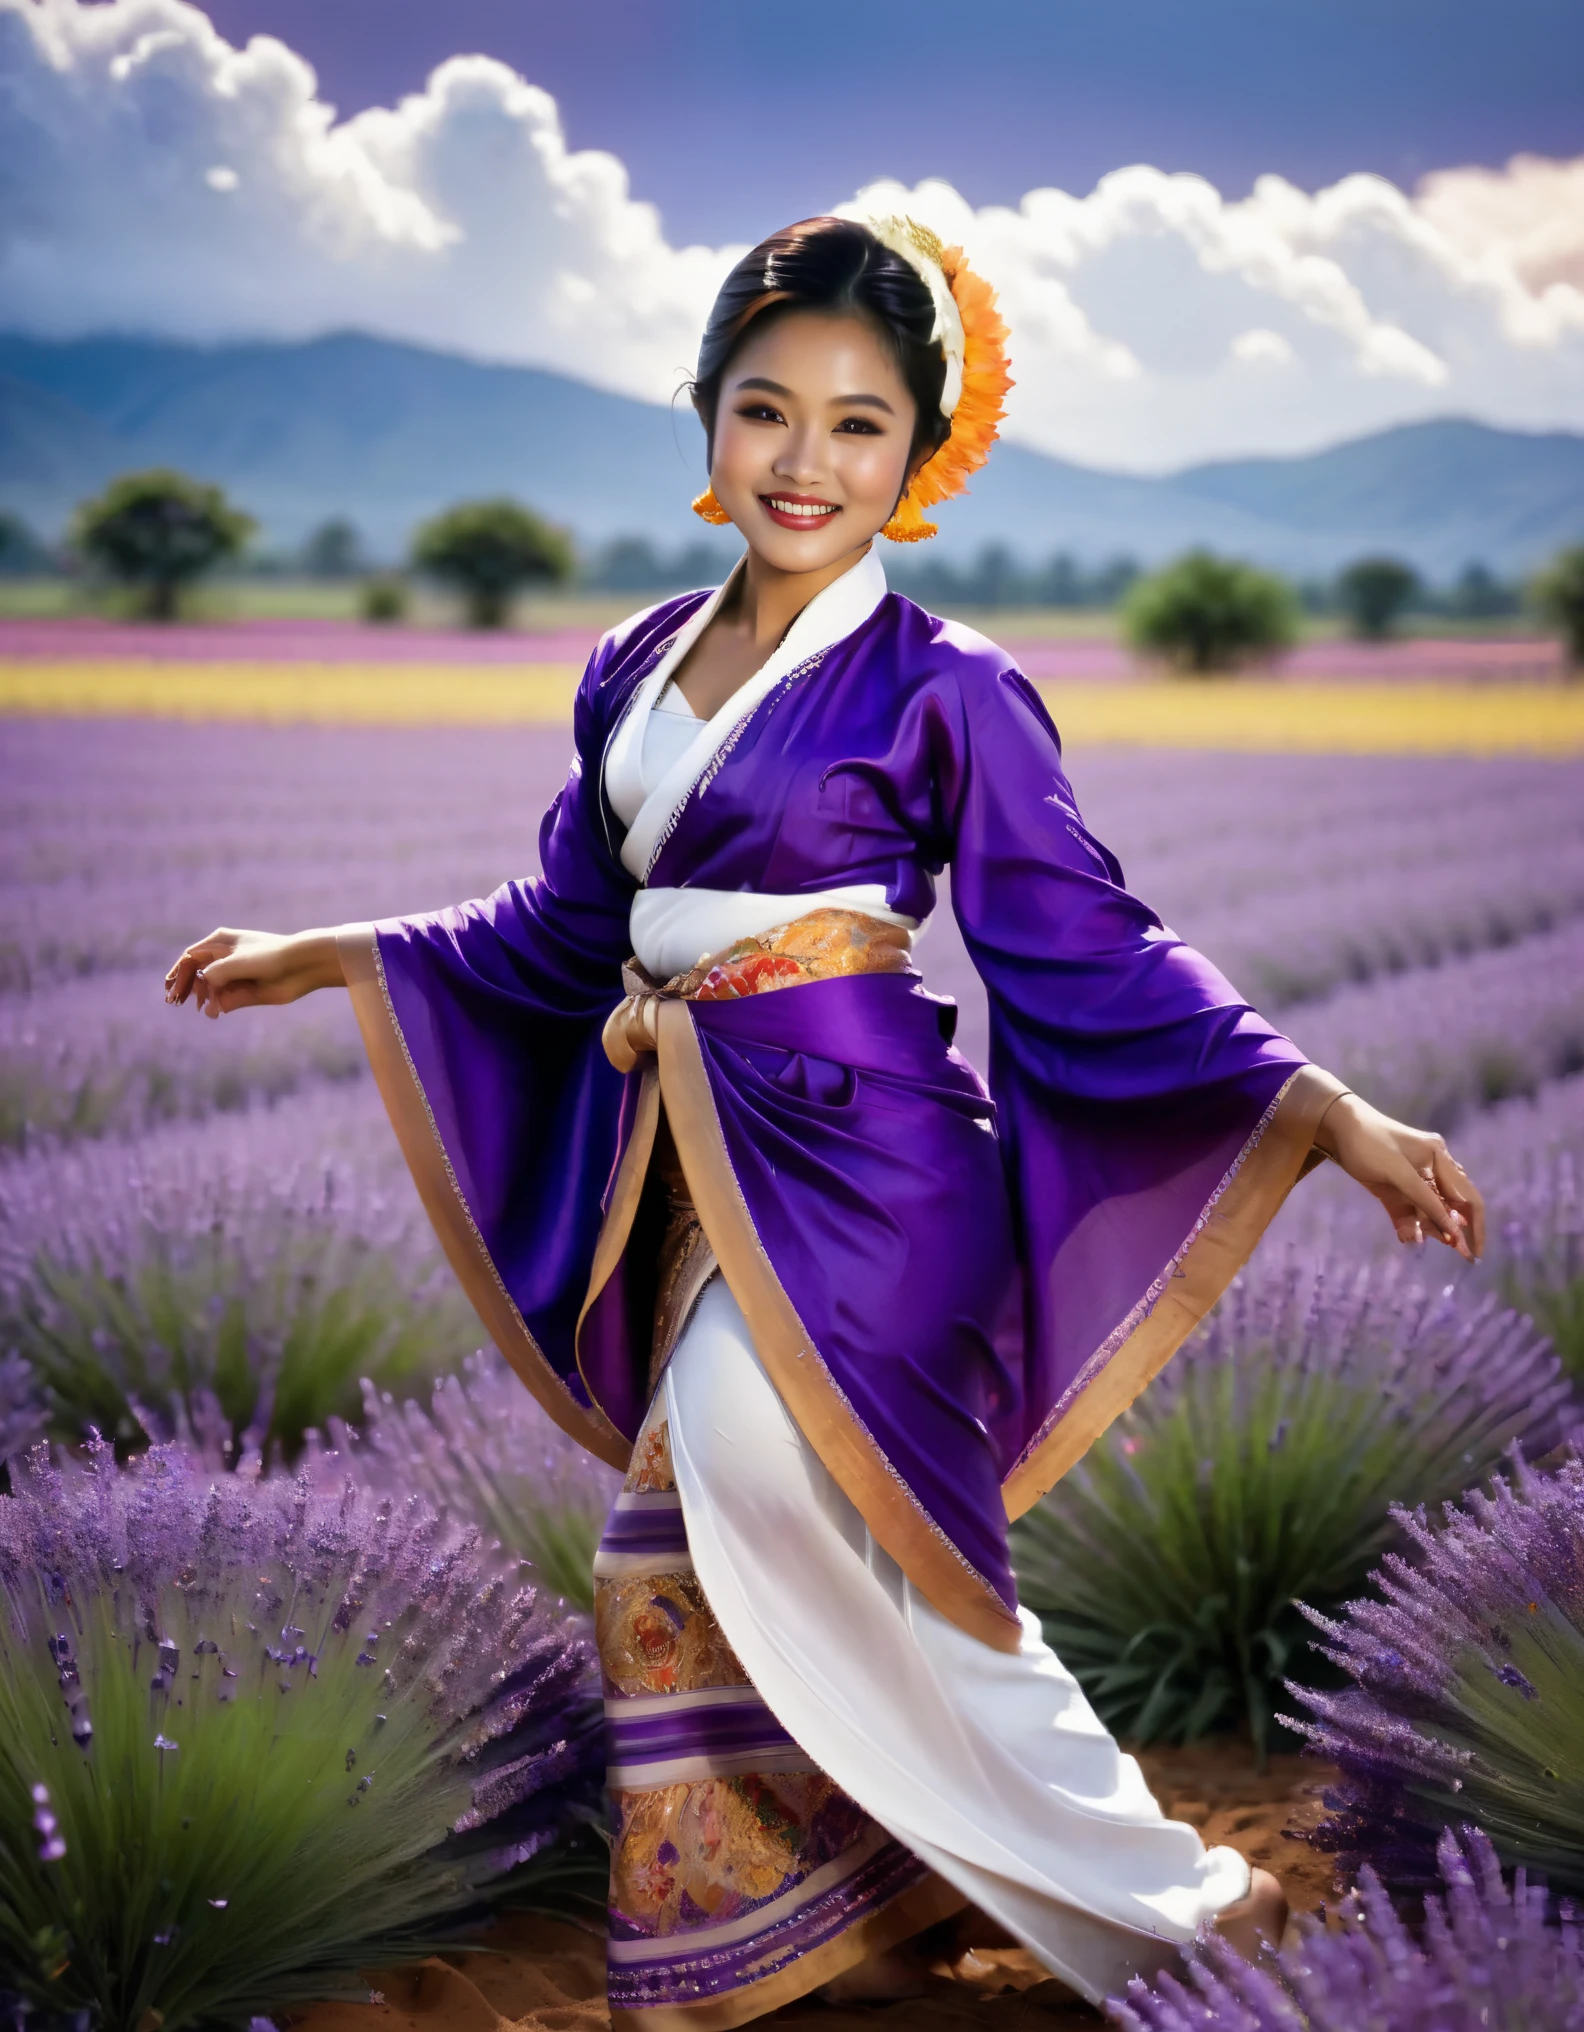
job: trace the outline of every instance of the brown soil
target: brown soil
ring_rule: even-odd
[[[603,1994],[603,1943],[597,1934],[561,1921],[520,1914],[498,1924],[479,1951],[371,1977],[379,2001],[369,2004],[324,2004],[299,2017],[292,2032],[610,2032]],[[1310,1910],[1332,1895],[1328,1858],[1283,1834],[1289,1825],[1313,1825],[1321,1813],[1316,1793],[1328,1775],[1325,1767],[1296,1756],[1275,1757],[1261,1774],[1244,1745],[1218,1740],[1187,1748],[1141,1752],[1145,1773],[1168,1814],[1195,1824],[1209,1844],[1228,1843],[1280,1877],[1296,1910]],[[1023,1949],[969,1945],[973,1929],[966,1922],[932,1967],[929,1995],[887,2005],[833,2007],[808,1999],[758,2022],[813,2032],[1073,2032],[1099,2024],[1098,2016],[1047,1975]]]

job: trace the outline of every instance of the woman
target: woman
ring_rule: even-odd
[[[1311,1064],[1124,889],[1116,860],[1084,830],[1040,699],[994,644],[888,593],[872,541],[933,534],[923,515],[986,456],[1008,382],[994,298],[961,258],[908,220],[819,218],[778,233],[737,264],[706,330],[693,396],[710,444],[705,519],[736,524],[748,549],[721,589],[662,602],[603,639],[577,691],[574,769],[541,834],[542,877],[436,915],[285,937],[222,930],[182,954],[166,985],[211,1016],[345,983],[397,1132],[450,1257],[498,1345],[566,1430],[627,1473],[595,1566],[614,1803],[608,1992],[618,2025],[735,2027],[803,1993],[897,1995],[911,1980],[903,1942],[971,1903],[1092,2000],[1166,1961],[1209,1920],[1246,1945],[1282,1924],[1280,1887],[1163,1814],[1016,1600],[1005,1531],[1138,1392],[1224,1287],[1299,1174],[1327,1154],[1378,1197],[1404,1241],[1429,1232],[1467,1256],[1482,1245],[1480,1196],[1437,1138],[1389,1121]],[[924,990],[909,954],[948,863],[954,911],[990,999],[988,1088],[951,1046],[955,1009]]]

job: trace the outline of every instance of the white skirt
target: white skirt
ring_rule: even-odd
[[[694,1567],[715,1616],[762,1699],[803,1750],[881,1825],[1029,1948],[1058,1977],[1094,2003],[1170,1962],[1203,1922],[1248,1893],[1249,1865],[1235,1850],[1204,1847],[1194,1828],[1166,1819],[1136,1764],[1106,1731],[1026,1609],[1019,1652],[995,1652],[946,1620],[912,1588],[799,1432],[760,1365],[740,1308],[718,1275],[703,1293],[663,1379],[673,1462]]]

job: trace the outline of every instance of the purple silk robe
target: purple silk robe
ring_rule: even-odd
[[[922,920],[942,869],[991,1013],[987,1085],[950,1045],[956,1010],[906,974],[840,978],[737,1001],[664,1004],[659,1064],[619,1077],[601,1049],[602,1025],[621,996],[635,881],[618,858],[624,832],[602,789],[604,755],[635,688],[706,595],[695,592],[638,616],[600,643],[576,694],[573,771],[541,830],[542,876],[439,914],[384,923],[347,949],[348,972],[377,1075],[446,1247],[497,1342],[560,1422],[606,1459],[623,1464],[648,1400],[654,1245],[646,1162],[661,1096],[696,1205],[768,1370],[800,1426],[888,1551],[943,1613],[1005,1649],[1018,1641],[1005,1526],[1083,1452],[1213,1303],[1310,1157],[1315,1123],[1337,1088],[1125,888],[1117,861],[1085,828],[1063,771],[1058,734],[1030,684],[995,645],[890,593],[856,630],[786,675],[729,737],[660,838],[650,884],[795,894],[881,882],[891,909]]]

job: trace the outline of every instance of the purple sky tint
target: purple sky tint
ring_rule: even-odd
[[[629,165],[635,193],[660,205],[672,241],[756,238],[770,224],[837,200],[874,177],[946,177],[973,203],[1014,201],[1026,190],[1051,183],[1082,194],[1105,171],[1137,161],[1204,174],[1230,196],[1272,170],[1311,190],[1353,170],[1374,170],[1407,187],[1431,167],[1500,162],[1519,150],[1566,157],[1584,150],[1584,10],[1573,0],[1089,0],[904,0],[803,0],[795,9],[715,0],[317,0],[209,0],[207,11],[229,40],[272,31],[310,60],[342,114],[393,101],[449,54],[479,51],[502,59],[557,96],[573,146],[610,148]]]

